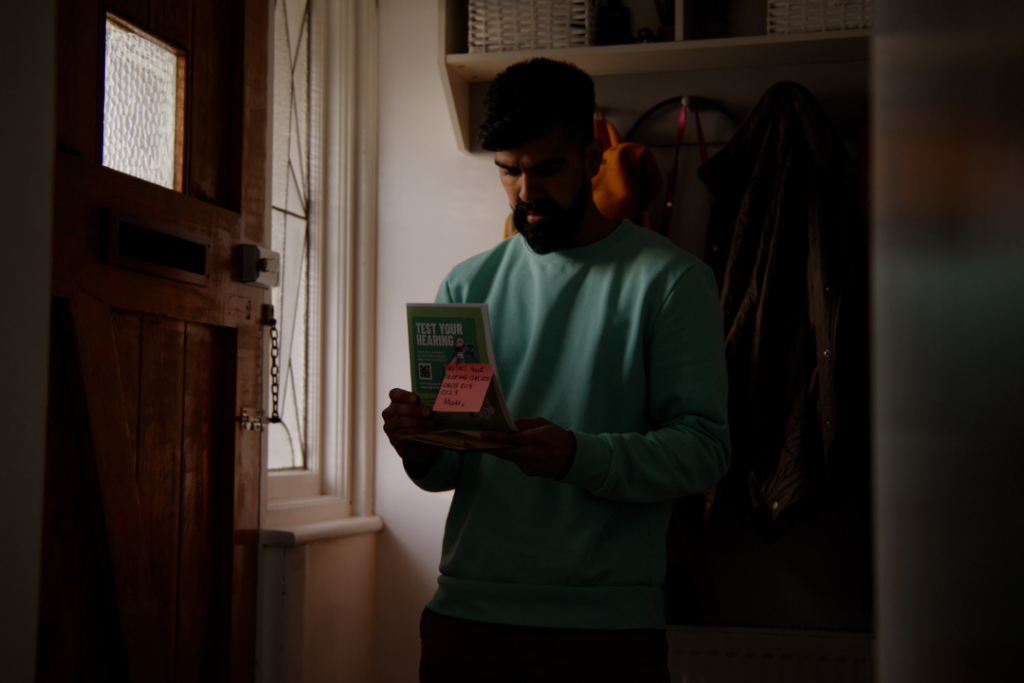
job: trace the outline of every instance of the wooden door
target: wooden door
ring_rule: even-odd
[[[239,283],[239,244],[267,244],[267,100],[268,0],[58,0],[58,137],[54,213],[52,326],[43,551],[37,673],[40,681],[249,681],[254,675],[260,432],[243,430],[238,420],[243,408],[261,407],[261,289]],[[185,59],[178,83],[183,104],[177,126],[176,191],[108,168],[102,162],[105,33],[108,13],[174,48]]]

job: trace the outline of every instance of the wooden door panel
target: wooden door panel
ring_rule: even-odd
[[[69,681],[84,671],[87,679],[154,681],[173,679],[183,681],[228,680],[230,660],[223,655],[239,645],[251,654],[250,628],[232,628],[234,596],[250,604],[255,582],[233,576],[255,562],[253,539],[234,538],[235,462],[243,444],[236,443],[237,363],[259,349],[240,354],[236,329],[113,310],[84,292],[75,292],[70,300],[55,299],[66,315],[55,316],[47,490],[47,535],[67,542],[46,545],[40,651],[63,652],[40,669],[40,680]],[[137,458],[133,457],[128,414],[123,389],[137,386]],[[242,620],[254,613],[254,606],[239,611]],[[241,678],[249,679],[244,664]]]
[[[241,161],[241,209],[243,224],[243,238],[254,243],[268,245],[270,240],[270,182],[271,166],[269,156],[271,133],[270,127],[269,56],[268,46],[274,44],[271,37],[272,23],[270,19],[273,5],[265,0],[246,0],[244,15],[244,42],[245,48],[243,78],[244,123],[241,127],[242,138]]]
[[[69,301],[70,325],[62,342],[69,379],[68,385],[71,401],[85,495],[89,508],[94,551],[99,561],[109,565],[109,575],[113,585],[113,602],[125,649],[126,667],[131,680],[164,680],[167,670],[159,630],[158,611],[153,588],[147,540],[135,476],[135,464],[128,432],[110,307],[80,290]]]
[[[229,681],[240,683],[253,680],[256,657],[256,643],[255,639],[260,487],[260,459],[253,456],[260,453],[262,432],[236,429],[233,455],[234,487],[232,494],[231,593],[230,650],[232,657]],[[234,331],[236,342],[235,356],[225,361],[225,366],[234,371],[233,380],[236,391],[233,415],[240,415],[243,407],[262,405],[262,374],[251,369],[261,367],[262,349],[261,328],[256,325],[240,325]]]
[[[104,326],[112,338],[113,328],[109,310],[86,297],[75,300],[55,299],[52,329],[44,529],[44,539],[60,539],[61,543],[44,542],[41,596],[38,677],[40,681],[95,680],[162,680],[164,669],[157,642],[145,541],[131,522],[139,519],[134,480],[134,465],[125,422],[117,424],[120,381],[115,353],[96,353],[97,341],[104,342]]]
[[[221,681],[227,678],[226,660],[218,654],[228,650],[230,621],[233,462],[235,429],[233,417],[235,402],[234,382],[237,345],[235,330],[200,324],[189,324],[186,329],[185,354],[188,359],[184,381],[184,440],[182,454],[182,514],[178,617],[179,648],[176,665],[178,681]]]
[[[111,311],[111,315],[115,341],[117,345],[117,358],[130,443],[132,450],[134,466],[137,472],[138,431],[140,390],[139,381],[143,314],[135,312],[116,309]]]
[[[101,97],[103,28],[99,3],[94,0],[61,0],[57,17],[57,137],[58,149],[92,163],[100,162],[101,128],[99,124],[102,107]]]
[[[194,23],[190,69],[190,98],[188,103],[192,125],[189,137],[187,194],[237,212],[241,206],[241,187],[242,101],[243,54],[238,48],[242,41],[244,9],[242,2],[234,0],[218,2],[197,2],[193,4]],[[201,120],[202,126],[194,125]]]
[[[108,9],[128,20],[142,27],[148,27],[150,24],[150,0],[106,0],[105,4]],[[92,0],[86,0],[85,4],[94,4]]]
[[[174,626],[177,609],[181,460],[183,423],[183,390],[185,355],[185,321],[147,314],[142,317],[142,329],[140,355],[138,450],[136,474],[145,533],[147,537],[154,592],[157,605],[160,634],[167,663],[174,660],[176,632]]]
[[[177,2],[173,3],[156,2],[150,3],[148,21],[144,25],[155,35],[192,54],[192,2]]]
[[[130,681],[126,645],[118,620],[117,598],[107,537],[102,517],[90,503],[100,496],[95,490],[89,496],[84,489],[83,457],[90,449],[81,445],[90,430],[79,427],[87,412],[82,384],[81,361],[74,339],[70,301],[66,299],[55,299],[51,346],[58,357],[51,367],[58,367],[58,381],[51,384],[50,396],[64,414],[51,423],[51,433],[62,432],[71,443],[59,441],[48,447],[47,486],[55,479],[59,490],[47,496],[46,508],[61,507],[73,517],[73,527],[62,531],[70,534],[65,545],[71,551],[65,563],[51,571],[72,595],[73,608],[67,615],[66,624],[77,628],[77,637],[65,644],[67,649],[54,648],[49,651],[55,656],[39,658],[58,666],[48,671],[52,676],[39,676],[40,681],[64,681],[69,671],[80,681]],[[40,614],[51,614],[49,609]]]
[[[131,680],[127,667],[125,652],[125,643],[117,623],[113,582],[105,548],[92,532],[94,528],[87,515],[81,515],[81,534],[78,538],[80,565],[80,575],[71,578],[79,583],[78,642],[76,663],[77,681],[109,681],[113,683],[126,683]]]

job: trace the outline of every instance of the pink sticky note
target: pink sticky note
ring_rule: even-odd
[[[470,364],[458,363],[445,366],[445,376],[433,408],[436,412],[478,412],[482,408],[489,384],[494,373],[492,364]]]

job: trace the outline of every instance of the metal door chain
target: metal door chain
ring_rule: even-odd
[[[271,385],[272,413],[268,421],[271,423],[280,423],[281,419],[279,415],[279,358],[280,354],[279,335],[277,324],[272,306],[265,306],[265,312],[270,314],[265,316],[265,324],[271,326],[269,331],[271,346],[271,364],[270,371]]]
[[[269,422],[274,423],[280,423],[281,421],[279,414],[279,356],[280,352],[279,343],[279,334],[277,329],[275,320],[270,330],[271,350],[271,366],[270,370],[271,380],[272,413]]]
[[[269,418],[265,418],[263,408],[242,407],[242,415],[238,418],[244,429],[250,431],[262,431],[268,423],[281,424],[288,433],[287,425],[283,423],[279,413],[279,395],[280,353],[279,334],[272,304],[264,304],[262,308],[262,325],[269,327],[271,364],[270,369],[272,408],[272,413]]]

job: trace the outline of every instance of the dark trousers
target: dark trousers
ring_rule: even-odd
[[[503,682],[546,682],[599,681],[637,683],[668,683],[670,679],[667,663],[667,641],[665,631],[652,629],[610,630],[543,628],[493,624],[448,617],[425,608],[420,621],[421,642],[420,683]]]

